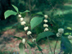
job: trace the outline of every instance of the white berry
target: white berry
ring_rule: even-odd
[[[28,30],[27,35],[31,35],[32,33],[33,32],[29,31]]]
[[[24,19],[25,18],[20,18],[20,21],[23,21]]]
[[[45,27],[44,32],[49,30],[50,29],[46,28]]]
[[[34,38],[33,37],[32,42],[35,42],[36,40],[36,38]]]
[[[70,35],[69,34],[68,39],[72,39],[72,36]]]
[[[23,21],[22,20],[21,25],[25,25],[26,23],[27,22]]]
[[[48,15],[44,15],[44,16],[47,20],[48,16]]]
[[[24,37],[22,40],[23,45],[24,43],[25,45],[25,41],[26,41]]]
[[[18,16],[19,17],[21,17],[20,13]]]
[[[48,24],[44,24],[43,27],[48,27]]]
[[[44,22],[47,23],[49,21],[45,19]]]
[[[28,27],[25,27],[24,30],[27,31],[28,29]]]
[[[61,33],[57,33],[56,36],[59,37],[63,35]]]
[[[59,28],[58,31],[60,33],[64,33],[64,29],[63,28]]]

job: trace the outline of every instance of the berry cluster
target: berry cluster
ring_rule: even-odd
[[[44,15],[45,19],[44,20],[45,24],[44,25],[43,23],[43,27],[45,27],[44,32],[50,30],[48,28],[48,24],[46,24],[48,22],[47,17],[48,19],[48,15]]]
[[[23,17],[19,14],[18,16],[20,19],[21,26],[22,25],[26,26],[24,27],[24,31],[27,31],[27,35],[31,35],[33,33],[30,31],[28,31],[29,27],[24,25],[27,23],[25,22]],[[24,37],[22,40],[23,45],[24,44],[25,44],[26,41]]]
[[[64,32],[64,29],[63,28],[59,28],[58,31],[59,32],[55,35],[58,37],[61,37]]]

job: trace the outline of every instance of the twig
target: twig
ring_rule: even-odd
[[[55,54],[55,51],[58,41],[57,39],[54,49],[54,54]]]
[[[47,36],[47,38],[48,42],[51,53],[52,53],[52,48],[51,50],[50,42],[48,38]]]

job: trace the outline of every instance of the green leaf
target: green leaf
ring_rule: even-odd
[[[24,45],[23,43],[20,43],[19,46],[20,49],[23,49]]]
[[[39,34],[38,35],[36,39],[37,43],[40,39],[47,37],[54,35],[54,33],[47,31],[48,32],[43,32]]]
[[[64,33],[64,35],[69,35],[71,33]]]
[[[72,30],[72,28],[71,27],[67,27],[68,30]]]
[[[24,44],[21,43],[19,44],[20,54],[25,54],[24,48]]]
[[[42,15],[44,14],[42,12],[38,12],[35,14]]]
[[[22,40],[22,37],[17,37],[15,36],[13,37],[19,39],[17,40]]]
[[[17,13],[11,10],[8,10],[4,13],[5,19],[12,15],[16,15]]]
[[[28,41],[26,42],[28,43],[30,47],[35,47],[35,46],[32,42]]]
[[[42,50],[38,44],[37,46],[39,51],[43,51]]]
[[[67,48],[63,51],[65,52],[67,51],[68,52],[72,52],[72,45],[68,39],[62,36],[61,39],[62,44],[63,43],[65,48]]]
[[[12,5],[14,9],[18,12],[19,11],[17,7],[13,5]]]
[[[30,23],[31,27],[31,30],[35,28],[37,26],[43,21],[43,17],[35,17],[31,19]]]
[[[27,10],[23,12],[27,13],[25,12],[31,12],[29,10]]]
[[[26,13],[25,12],[21,12],[19,13],[23,16],[21,17],[25,17],[26,15]]]

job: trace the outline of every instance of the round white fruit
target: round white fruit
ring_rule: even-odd
[[[21,25],[25,25],[26,23],[27,22],[23,21],[22,20]]]
[[[43,27],[48,27],[48,24],[44,24]]]
[[[31,35],[32,33],[33,32],[29,31],[28,30],[27,35]]]
[[[28,27],[25,27],[24,30],[27,31],[28,29]]]

